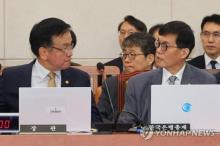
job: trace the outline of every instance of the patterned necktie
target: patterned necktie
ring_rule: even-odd
[[[50,72],[48,75],[49,78],[48,83],[48,87],[56,87],[55,77],[55,73],[54,72]]]
[[[216,69],[215,63],[216,65],[217,61],[213,60],[211,60],[210,62],[212,69]]]
[[[170,76],[168,79],[168,84],[171,85],[175,85],[175,80],[178,78],[175,76]]]

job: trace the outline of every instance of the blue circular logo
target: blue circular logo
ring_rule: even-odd
[[[182,107],[182,110],[185,112],[190,112],[192,108],[192,105],[189,103],[184,103]]]

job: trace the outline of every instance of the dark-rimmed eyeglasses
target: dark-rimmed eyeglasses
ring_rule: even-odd
[[[72,44],[65,47],[66,48],[61,48],[53,46],[50,48],[53,48],[59,51],[61,51],[65,53],[67,53],[73,50],[74,46],[73,48],[74,45]]]
[[[210,38],[211,35],[214,39],[219,39],[220,37],[220,32],[213,32],[203,31],[205,32],[201,32],[201,36],[206,39]]]
[[[124,60],[128,57],[129,60],[133,60],[137,57],[135,56],[141,55],[145,55],[142,53],[120,53],[120,57]]]
[[[169,45],[165,42],[161,42],[158,40],[155,41],[155,46],[156,48],[160,48],[163,52],[167,51],[167,49],[173,47],[174,48],[178,48],[178,47],[170,45]]]

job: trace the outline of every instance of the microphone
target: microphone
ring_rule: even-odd
[[[128,123],[126,124],[118,123],[118,120],[121,113],[125,112],[131,115],[135,118],[135,126],[137,126],[136,130],[138,128],[144,127],[142,126],[144,125],[142,120],[135,114],[131,112],[124,110],[120,111],[122,112],[117,112],[116,114],[116,112],[113,105],[112,99],[110,94],[108,85],[105,79],[104,83],[106,87],[107,94],[109,101],[112,111],[114,126],[113,127],[115,131],[126,131],[126,129],[130,128],[132,124]],[[116,130],[116,129],[120,129],[121,130]]]
[[[106,81],[104,81],[103,84],[104,85],[106,86],[107,96],[108,100],[109,98],[110,107],[111,105],[112,115],[112,122],[108,123],[101,123],[103,124],[96,123],[95,127],[97,128],[99,132],[105,131],[116,132],[128,132],[129,128],[133,127],[131,123],[117,123],[119,115],[120,115],[120,112],[117,112],[114,107],[111,96],[109,91],[109,87]]]
[[[99,72],[102,73],[104,72],[104,69],[105,67],[103,63],[99,62],[99,64],[98,62],[96,66]]]
[[[115,111],[112,101],[111,96],[109,90],[108,84],[107,83],[105,79],[104,83],[106,87],[108,97],[111,108],[112,109],[113,121],[115,124],[117,122],[117,118],[116,119],[115,118]],[[119,116],[117,114],[116,118],[117,117]]]

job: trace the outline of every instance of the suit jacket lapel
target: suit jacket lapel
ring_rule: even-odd
[[[198,68],[205,69],[206,67],[205,62],[205,58],[204,54],[201,58],[201,62],[199,62],[197,63],[202,65]]]
[[[190,66],[187,62],[182,76],[181,84],[190,84],[192,79],[192,75]]]
[[[162,77],[163,73],[162,72],[162,68],[157,68],[159,69],[155,70],[155,75],[153,77],[155,78],[152,79],[155,85],[159,85],[162,84]]]
[[[21,82],[24,82],[21,84],[25,86],[23,87],[31,87],[31,83],[32,73],[33,64],[34,64],[36,60],[33,61],[26,66],[26,69],[23,70],[23,75],[24,75],[23,79],[25,79]]]
[[[73,83],[72,79],[71,81],[71,76],[69,76],[69,73],[68,75],[67,70],[62,70],[61,73],[61,87],[71,87]]]

